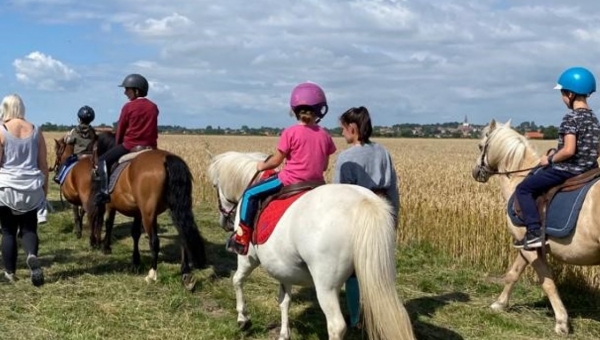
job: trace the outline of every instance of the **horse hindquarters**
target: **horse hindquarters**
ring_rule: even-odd
[[[415,338],[408,314],[397,294],[395,284],[396,275],[395,246],[396,231],[390,205],[385,200],[378,197],[365,197],[354,210],[354,215],[352,229],[354,233],[353,241],[354,253],[354,267],[359,282],[359,286],[367,332],[371,339],[390,339],[406,340]]]

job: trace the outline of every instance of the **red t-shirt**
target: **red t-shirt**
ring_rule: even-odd
[[[149,146],[155,148],[157,147],[158,131],[158,117],[159,111],[157,106],[147,98],[141,97],[130,101],[123,106],[119,120],[116,135],[117,144],[122,144],[129,150],[137,146]]]

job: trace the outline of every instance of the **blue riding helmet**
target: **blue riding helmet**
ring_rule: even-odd
[[[566,90],[575,93],[575,94],[588,96],[596,91],[596,83],[595,79],[593,75],[590,71],[585,68],[581,67],[573,67],[564,71],[560,76],[558,80],[557,84],[553,89]]]

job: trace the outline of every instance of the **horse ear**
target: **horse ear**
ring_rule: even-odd
[[[492,120],[489,125],[489,130],[490,132],[494,130],[497,126],[497,123],[495,119],[492,119]]]
[[[56,145],[59,145],[60,144],[58,140],[55,138],[54,137],[54,141]]]
[[[513,119],[509,119],[505,124],[506,127],[510,127],[511,125],[511,120]]]

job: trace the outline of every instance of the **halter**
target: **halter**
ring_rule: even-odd
[[[50,169],[48,170],[53,171],[54,171],[58,169],[60,167],[61,159],[66,149],[67,144],[65,142],[64,144],[60,146],[56,153],[56,157],[54,166]]]
[[[231,221],[231,216],[235,214],[237,205],[241,199],[241,197],[235,201],[225,198],[228,203],[232,204],[232,208],[228,210],[225,209],[222,204],[220,191],[218,185],[214,185],[217,192],[218,206],[220,212],[225,219]],[[255,183],[262,171],[256,171],[245,188],[246,189]],[[269,155],[264,161],[267,161],[273,155]]]
[[[479,182],[485,182],[493,175],[505,175],[510,178],[510,174],[520,173],[521,172],[530,171],[539,167],[539,165],[527,168],[517,170],[507,171],[501,171],[493,170],[485,163],[485,159],[487,155],[488,150],[490,142],[493,132],[487,139],[482,151],[481,158],[481,162],[473,170],[473,177]]]

